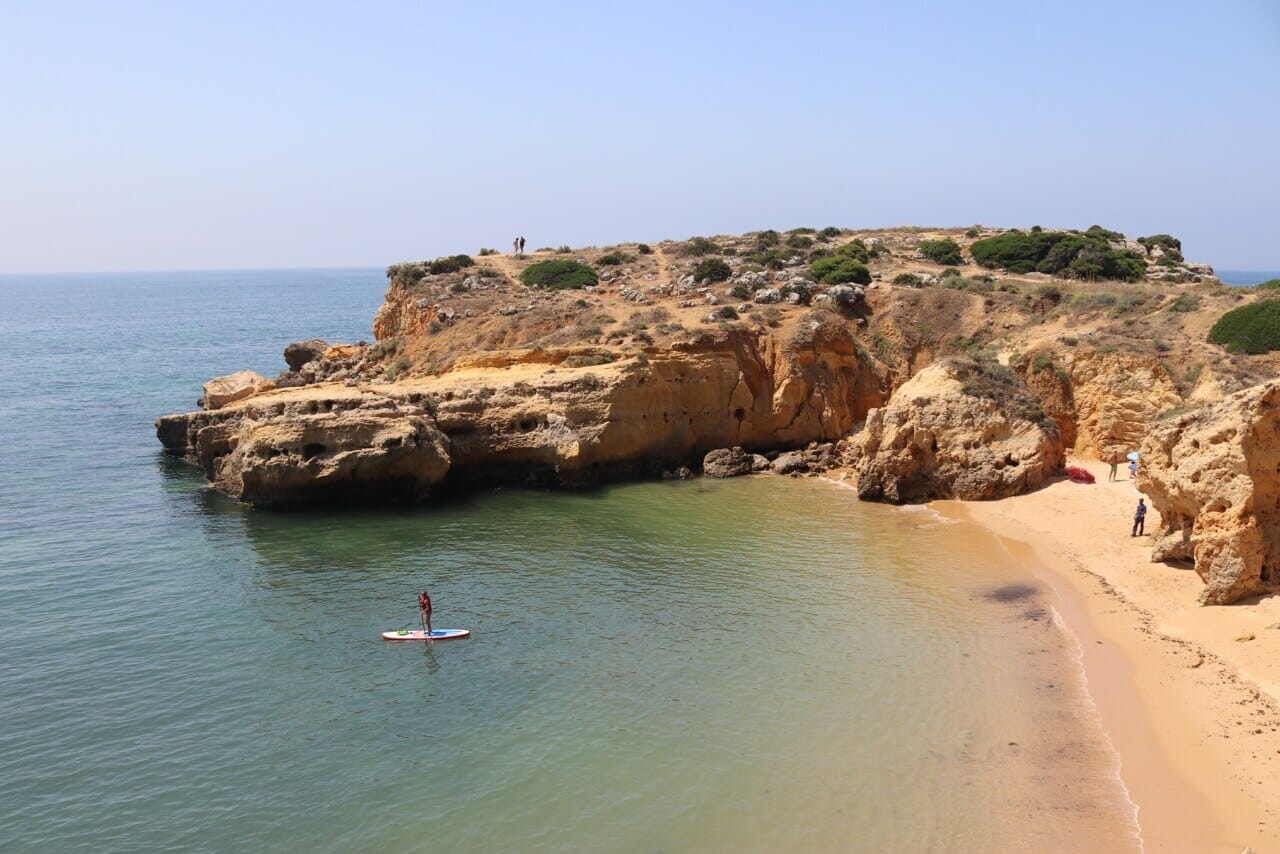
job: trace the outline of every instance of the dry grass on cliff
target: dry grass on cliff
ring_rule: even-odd
[[[670,240],[545,251],[523,255],[495,254],[475,259],[475,266],[452,273],[423,276],[404,290],[416,309],[428,317],[419,334],[407,336],[403,353],[413,361],[412,373],[444,372],[461,357],[488,350],[559,347],[605,347],[622,354],[683,344],[733,323],[785,342],[795,338],[808,308],[799,304],[748,305],[731,281],[711,284],[709,291],[680,289],[679,280],[708,258],[722,259],[736,276],[748,272],[767,277],[808,274],[808,260],[856,239],[875,249],[868,263],[876,280],[867,291],[868,319],[843,318],[862,347],[904,379],[937,356],[980,348],[1007,352],[1049,348],[1067,353],[1095,350],[1136,352],[1161,360],[1180,385],[1190,389],[1209,366],[1233,386],[1276,371],[1277,357],[1230,357],[1203,342],[1208,328],[1224,312],[1255,296],[1219,285],[1061,281],[1037,274],[1020,276],[980,270],[969,261],[945,287],[894,285],[895,276],[910,274],[920,283],[936,282],[948,269],[923,259],[917,248],[921,240],[949,238],[966,248],[976,239],[998,233],[995,228],[945,229],[905,227],[854,231],[809,228]],[[573,259],[594,267],[601,277],[598,288],[548,293],[522,286],[519,275],[531,264],[548,257]],[[736,322],[719,317],[721,311],[741,316]]]

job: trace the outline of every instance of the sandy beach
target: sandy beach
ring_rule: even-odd
[[[1280,771],[1280,597],[1271,596],[1230,607],[1202,607],[1195,603],[1202,584],[1192,569],[1150,562],[1149,555],[1159,516],[1149,512],[1146,536],[1130,537],[1132,516],[1139,494],[1121,466],[1119,482],[1108,482],[1106,463],[1072,460],[1094,473],[1098,483],[1083,486],[1064,479],[1030,494],[993,502],[936,502],[931,506],[950,518],[967,519],[989,530],[1054,591],[1056,606],[1068,629],[1078,638],[1090,694],[1121,762],[1121,777],[1137,809],[1145,851],[1280,851],[1280,824],[1273,795]]]

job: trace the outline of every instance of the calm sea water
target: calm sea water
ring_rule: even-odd
[[[1222,282],[1229,285],[1244,286],[1251,286],[1273,279],[1280,279],[1280,270],[1264,271],[1251,271],[1217,270],[1216,274]]]
[[[446,507],[290,515],[255,513],[207,490],[198,471],[159,453],[151,420],[193,406],[203,379],[245,367],[273,375],[287,341],[317,335],[336,341],[366,338],[385,283],[379,270],[0,277],[0,850],[397,851],[1011,850],[1131,846],[1132,819],[1063,635],[1029,579],[976,533],[917,512],[858,504],[850,490],[822,481],[775,478],[634,484],[575,494],[495,493]],[[474,638],[435,646],[383,643],[377,632],[414,623],[413,594],[425,585],[438,602],[437,627],[468,626]],[[1060,798],[1064,778],[1080,784],[1078,797]]]

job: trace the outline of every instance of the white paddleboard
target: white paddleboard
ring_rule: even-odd
[[[464,629],[439,629],[433,631],[429,634],[422,630],[409,630],[388,631],[381,633],[382,639],[394,641],[428,641],[447,640],[465,638],[471,634],[470,630]]]

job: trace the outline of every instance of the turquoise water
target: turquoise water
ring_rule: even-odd
[[[160,454],[151,419],[193,405],[203,379],[245,367],[273,375],[287,341],[317,335],[340,341],[365,337],[385,281],[377,270],[0,278],[0,626],[0,850],[401,851],[1009,850],[1056,847],[1051,823],[1028,829],[1026,816],[1051,811],[1025,772],[1059,767],[1061,750],[1034,751],[1037,728],[1070,734],[1092,759],[1072,767],[1097,793],[1105,840],[1127,833],[1121,798],[1059,634],[1038,604],[987,595],[1024,577],[985,552],[982,541],[928,515],[857,503],[850,490],[821,481],[777,478],[633,484],[574,494],[499,492],[444,507],[280,515],[252,512],[206,489],[197,470]],[[439,627],[470,627],[472,639],[431,645],[383,643],[377,633],[415,623],[414,594],[423,585],[433,591]]]

